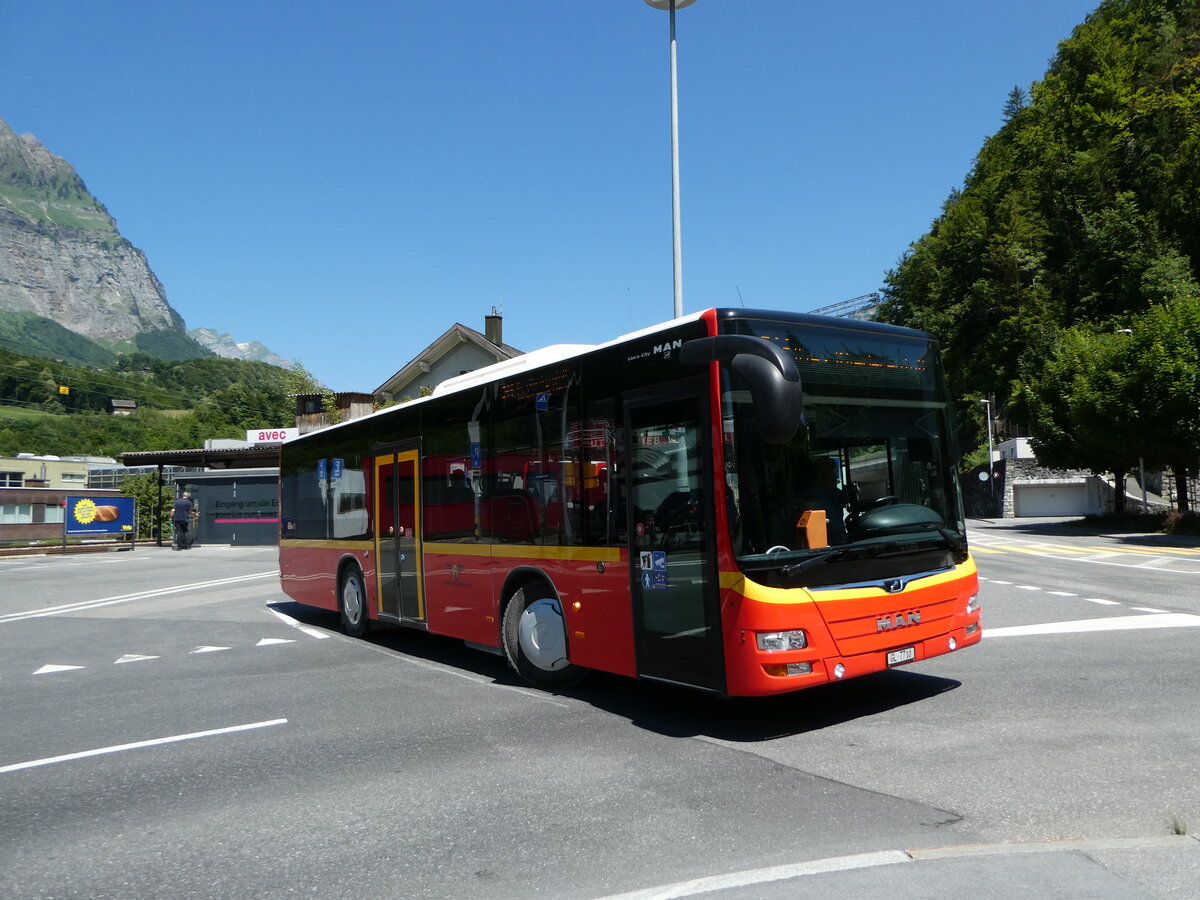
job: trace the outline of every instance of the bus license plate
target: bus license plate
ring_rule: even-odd
[[[887,664],[889,667],[898,665],[915,660],[915,647],[909,647],[888,652],[887,657]]]

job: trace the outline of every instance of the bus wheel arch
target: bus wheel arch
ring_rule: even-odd
[[[343,561],[339,568],[337,583],[338,598],[338,607],[342,628],[349,636],[360,637],[367,633],[370,623],[366,587],[361,568],[357,560],[350,558]]]
[[[587,670],[570,662],[566,627],[561,598],[548,580],[540,574],[530,573],[522,577],[511,577],[504,591],[505,603],[501,620],[501,645],[510,666],[527,681],[540,687],[561,688],[577,684],[587,674]]]

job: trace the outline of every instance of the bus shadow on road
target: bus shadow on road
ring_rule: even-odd
[[[843,682],[772,697],[724,699],[682,687],[594,672],[575,688],[546,694],[567,697],[628,720],[634,726],[671,737],[705,737],[737,742],[763,741],[816,731],[933,698],[958,688],[961,682],[908,670],[894,669]],[[363,640],[403,655],[459,670],[502,685],[536,691],[513,672],[501,655],[469,647],[460,640],[409,629],[383,626],[373,628]],[[270,607],[304,624],[339,633],[339,614],[292,603],[274,603]]]
[[[928,700],[961,686],[959,681],[908,671],[892,670],[858,678],[844,683],[824,685],[789,694],[770,697],[722,699],[677,687],[596,675],[570,694],[575,698],[630,720],[633,725],[668,736],[683,737],[703,736],[734,742],[757,742],[817,731],[861,718],[878,715],[909,704]]]

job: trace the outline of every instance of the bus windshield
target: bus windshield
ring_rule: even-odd
[[[774,445],[762,439],[756,420],[771,413],[755,406],[748,388],[732,370],[723,374],[722,413],[731,536],[740,567],[758,580],[785,587],[845,584],[952,567],[966,556],[965,530],[955,469],[949,406],[939,367],[937,347],[930,339],[876,328],[812,326],[744,320],[733,324],[736,330],[775,342],[794,357],[804,390],[804,424],[789,442]]]

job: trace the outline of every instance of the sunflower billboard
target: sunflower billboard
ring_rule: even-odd
[[[134,530],[134,521],[135,499],[130,497],[107,497],[99,498],[77,497],[67,497],[64,519],[64,532],[66,536],[101,535],[117,535],[132,534]]]

